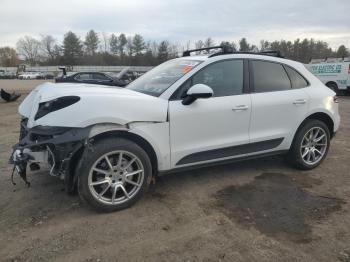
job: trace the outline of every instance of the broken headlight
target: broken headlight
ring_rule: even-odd
[[[61,109],[69,106],[79,101],[81,97],[75,96],[64,96],[45,102],[39,103],[39,107],[34,119],[35,120],[36,120],[50,113]]]

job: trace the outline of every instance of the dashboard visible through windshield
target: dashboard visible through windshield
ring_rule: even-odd
[[[143,93],[154,96],[159,96],[174,83],[202,62],[203,61],[197,60],[174,59],[166,62],[156,67],[131,83],[125,88]]]

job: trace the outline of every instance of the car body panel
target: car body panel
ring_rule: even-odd
[[[199,99],[185,107],[181,102],[181,100],[169,102],[170,137],[171,155],[171,167],[179,166],[178,162],[187,155],[197,152],[211,150],[217,148],[232,146],[249,143],[249,126],[251,110],[251,103],[250,94],[242,94],[244,95],[216,97],[205,99]],[[240,105],[246,105],[249,109],[234,111],[234,108]]]
[[[38,126],[36,125],[49,126],[80,127],[85,127],[100,123],[113,123],[123,125],[133,122],[165,122],[167,117],[167,110],[168,104],[165,100],[126,89],[118,88],[112,88],[97,86],[90,86],[87,89],[85,84],[74,85],[70,84],[63,84],[44,83],[33,91],[22,103],[19,108],[19,113],[28,118],[28,127]],[[35,115],[37,111],[39,103],[46,102],[64,96],[71,96],[75,95],[80,97],[80,101],[70,106],[51,113],[41,118],[34,120]]]

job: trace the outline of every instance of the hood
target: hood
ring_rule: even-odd
[[[162,122],[166,121],[168,101],[163,99],[151,96],[127,89],[115,87],[104,87],[99,85],[83,84],[61,83],[44,83],[33,90],[24,100],[19,107],[19,113],[24,117],[28,118],[28,128],[39,125],[46,126],[83,127],[99,123],[113,123],[123,125],[132,122]],[[33,119],[39,109],[39,104],[59,98],[64,96],[79,96],[80,100],[72,105],[50,113],[36,120]]]

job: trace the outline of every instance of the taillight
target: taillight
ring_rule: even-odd
[[[348,74],[350,74],[350,65],[349,63]]]
[[[333,102],[335,103],[339,103],[339,98],[337,96],[333,96]]]

